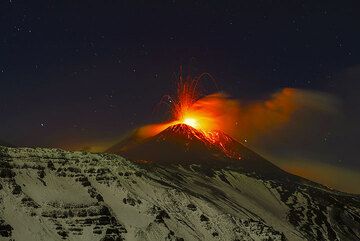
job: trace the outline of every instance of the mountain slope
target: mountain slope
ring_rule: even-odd
[[[241,168],[227,167],[213,167],[209,173],[208,168],[201,164],[150,164],[144,165],[133,163],[119,156],[106,154],[95,154],[47,149],[6,148],[0,147],[0,240],[184,240],[359,240],[360,200],[359,196],[336,192],[311,183],[287,179],[279,180],[263,179],[257,176],[255,172],[248,173]]]
[[[279,175],[281,173],[286,174],[270,162],[241,144],[229,136],[219,131],[203,132],[196,129],[185,124],[177,124],[169,127],[155,136],[133,143],[131,138],[126,142],[123,141],[109,149],[107,152],[112,153],[119,154],[131,160],[145,162],[150,162],[166,164],[193,164],[197,163],[212,167],[222,167],[230,165],[243,168],[248,171],[256,171],[263,173]]]

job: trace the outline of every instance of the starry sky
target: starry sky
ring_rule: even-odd
[[[193,75],[208,72],[214,76],[221,90],[243,101],[262,99],[283,88],[293,88],[315,93],[335,110],[336,115],[306,112],[297,123],[297,131],[284,131],[276,139],[277,146],[268,142],[253,144],[267,154],[287,158],[289,153],[305,159],[359,170],[360,166],[357,158],[359,109],[360,47],[359,15],[354,1],[175,1],[122,1],[118,0],[90,1],[43,1],[5,0],[0,2],[0,140],[18,146],[47,146],[74,149],[94,145],[105,145],[140,125],[164,120],[166,116],[153,110],[162,95],[173,92],[176,78],[180,66]]]

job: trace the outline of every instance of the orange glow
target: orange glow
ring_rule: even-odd
[[[181,123],[186,124],[194,128],[199,130],[206,131],[210,130],[217,129],[214,125],[215,121],[215,117],[213,112],[213,108],[204,107],[203,105],[209,105],[201,100],[203,99],[199,97],[198,84],[202,77],[202,76],[192,79],[188,78],[184,80],[180,75],[179,81],[177,85],[177,92],[175,97],[166,96],[169,100],[174,120],[171,124],[177,124]]]
[[[194,128],[199,130],[206,131],[213,130],[218,128],[215,124],[216,122],[215,117],[211,111],[212,110],[207,110],[195,109],[193,108],[197,106],[197,104],[195,104],[191,107],[182,114],[183,118],[173,122],[173,124],[181,123],[186,124]]]
[[[180,77],[177,87],[177,92],[175,96],[163,96],[161,103],[165,103],[171,107],[171,112],[173,120],[165,123],[153,124],[144,126],[137,129],[137,133],[140,138],[146,138],[157,134],[172,125],[179,124],[186,124],[204,133],[207,138],[215,138],[208,133],[216,131],[221,131],[231,136],[241,142],[249,142],[253,143],[276,130],[285,126],[290,120],[293,113],[301,108],[302,91],[289,88],[285,88],[273,94],[267,98],[259,101],[244,102],[231,98],[226,93],[218,92],[201,97],[199,93],[198,87],[201,76],[194,79],[184,79]],[[216,142],[215,140],[207,140],[209,141]]]
[[[234,128],[231,127],[235,125],[238,114],[238,108],[239,106],[237,102],[229,98],[226,94],[222,93],[213,93],[215,94],[208,95],[193,102],[191,106],[189,106],[185,109],[177,112],[181,118],[175,122],[186,124],[192,126],[192,127],[205,132],[216,130],[230,133],[227,131]]]
[[[189,117],[187,117],[182,121],[185,125],[186,124],[194,128],[197,128],[199,125],[198,121],[197,120],[197,119]]]

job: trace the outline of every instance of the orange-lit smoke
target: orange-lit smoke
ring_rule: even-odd
[[[200,129],[207,130],[220,130],[236,138],[252,138],[259,133],[264,133],[280,126],[287,122],[297,107],[296,100],[296,91],[293,89],[286,88],[275,94],[266,100],[247,103],[243,103],[238,100],[230,98],[229,96],[224,93],[217,93],[206,96],[196,101],[186,113],[185,116],[196,119]]]
[[[175,120],[165,123],[148,125],[138,129],[138,134],[143,137],[147,137],[155,135],[169,126],[178,123],[184,123],[203,131],[217,130],[222,131],[240,140],[256,137],[259,133],[263,134],[269,131],[282,126],[288,121],[292,114],[299,106],[298,102],[299,94],[298,90],[289,88],[285,88],[266,99],[261,101],[256,101],[244,103],[238,100],[231,98],[226,93],[216,93],[208,95],[197,100],[193,98],[196,95],[186,96],[184,103],[180,103],[182,99],[176,99],[180,102],[175,104],[174,113]]]

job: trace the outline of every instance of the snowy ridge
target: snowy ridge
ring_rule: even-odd
[[[78,152],[70,152],[54,149],[6,148],[0,146],[0,240],[151,240],[309,240],[358,240],[360,236],[360,203],[359,196],[346,194],[326,189],[318,185],[295,179],[263,179],[255,173],[247,173],[237,168],[227,168],[209,169],[199,164],[185,165],[144,165],[136,164],[116,155]]]

